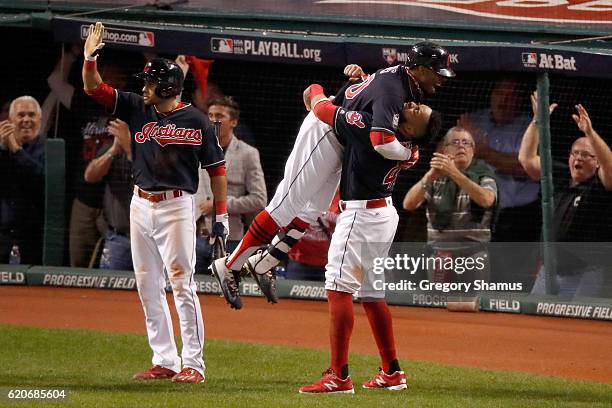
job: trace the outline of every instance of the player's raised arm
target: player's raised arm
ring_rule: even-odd
[[[115,97],[115,90],[103,81],[97,69],[97,54],[105,45],[102,41],[104,33],[104,26],[99,21],[95,25],[91,25],[89,29],[89,33],[84,46],[84,60],[82,72],[84,87],[84,91],[95,100],[109,110],[114,109]]]
[[[95,26],[90,24],[89,33],[85,42],[84,49],[84,56],[85,58],[82,72],[84,87],[85,91],[90,91],[95,89],[102,83],[102,79],[97,69],[97,63],[96,65],[98,51],[105,45],[102,41],[104,33],[104,27],[101,22],[96,22]]]

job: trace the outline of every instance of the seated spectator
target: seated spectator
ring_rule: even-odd
[[[520,83],[515,77],[505,77],[496,82],[491,92],[488,108],[462,116],[457,124],[471,132],[476,142],[476,157],[485,161],[495,172],[499,198],[499,212],[492,238],[496,241],[503,241],[507,242],[524,241],[534,242],[538,240],[540,231],[540,222],[535,221],[541,218],[541,207],[539,199],[539,184],[529,178],[518,161],[518,154],[523,134],[529,122],[529,116],[520,113],[521,98]]]
[[[404,198],[403,208],[410,211],[415,210],[425,202],[428,222],[427,231],[428,244],[437,258],[459,257],[481,257],[488,258],[483,244],[491,241],[491,227],[495,217],[497,198],[497,186],[494,173],[482,160],[474,159],[475,151],[475,144],[471,134],[463,128],[453,127],[447,132],[442,141],[441,152],[435,152],[430,164],[430,169],[420,181],[413,185]],[[448,281],[458,281],[469,282],[479,279],[489,281],[489,267],[488,261],[483,269],[461,274],[440,268],[428,271],[429,279],[437,282]]]
[[[105,238],[100,265],[100,269],[127,270],[133,270],[130,242],[130,226],[129,222],[130,206],[134,186],[131,176],[131,136],[128,124],[117,118],[109,122],[108,131],[114,138],[112,145],[107,145],[100,149],[99,156],[88,164],[84,176],[85,181],[90,183],[105,182],[104,202],[104,216],[108,223],[108,228]]]
[[[573,143],[568,157],[569,181],[560,174],[552,175],[556,185],[555,190],[552,241],[561,242],[612,242],[611,208],[612,200],[612,152],[606,143],[593,128],[588,112],[582,105],[576,105],[576,113],[572,116],[582,136]],[[610,266],[597,261],[603,258],[595,243],[590,250],[573,252],[566,246],[557,246],[556,259],[557,268],[555,283],[559,295],[577,296],[603,296],[605,269]],[[539,133],[536,122],[537,114],[537,92],[531,98],[534,118],[525,132],[519,155],[519,159],[526,172],[535,180],[539,180],[541,175],[540,157],[538,153]],[[541,267],[531,293],[538,294],[545,294],[545,273]],[[553,103],[549,109],[552,114],[557,105]]]
[[[328,210],[317,218],[317,223],[309,226],[306,230],[303,236],[296,245],[292,247],[288,254],[289,258],[286,265],[285,278],[298,280],[325,281],[325,267],[328,260],[327,256],[332,235],[335,229],[336,220],[339,213],[339,192],[337,192]]]
[[[209,119],[213,122],[220,121],[219,132],[219,143],[224,151],[226,159],[228,195],[227,204],[229,216],[230,230],[227,243],[228,250],[232,251],[244,235],[244,226],[243,217],[259,212],[266,206],[267,195],[263,171],[257,149],[234,137],[234,130],[238,124],[240,112],[238,104],[229,95],[211,101],[208,108]],[[208,243],[208,227],[213,224],[209,217],[213,213],[212,191],[210,185],[210,179],[206,170],[200,170],[200,182],[196,196],[196,201],[198,208],[197,218],[204,217],[200,222],[201,236],[197,239],[196,251],[198,260],[196,264],[196,272],[203,272],[208,266],[210,262],[210,247]]]
[[[41,124],[41,109],[39,104],[32,96],[21,96],[12,101],[9,108],[9,119],[0,122],[0,263],[8,263],[11,249],[15,244],[19,248],[22,264],[41,264],[44,226],[45,191],[44,168],[44,148],[45,138],[40,134]]]

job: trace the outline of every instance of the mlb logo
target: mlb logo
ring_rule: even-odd
[[[229,38],[211,38],[211,51],[219,53],[227,53],[232,54],[234,51],[234,44],[233,39]]]
[[[152,32],[140,32],[139,34],[138,45],[150,47],[154,47],[154,33]]]
[[[382,54],[384,59],[389,65],[393,65],[397,64],[398,57],[397,54],[397,50],[394,48],[382,48]]]
[[[527,67],[536,67],[537,65],[537,53],[522,53],[522,61],[524,66]]]

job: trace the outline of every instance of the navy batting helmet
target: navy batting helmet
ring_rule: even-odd
[[[140,79],[157,84],[155,91],[156,95],[164,99],[176,96],[180,94],[183,88],[184,74],[180,67],[173,61],[163,58],[155,58],[148,62],[141,73],[136,74],[135,76]]]
[[[450,55],[448,51],[443,47],[437,44],[430,42],[421,42],[412,46],[408,53],[408,66],[411,67],[422,65],[430,68],[439,75],[446,77],[454,77],[455,73],[451,68]]]

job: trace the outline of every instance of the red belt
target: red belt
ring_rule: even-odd
[[[339,206],[341,211],[345,211],[347,208],[352,209],[363,208],[367,209],[371,209],[385,207],[391,205],[390,198],[389,197],[385,198],[382,198],[367,200],[341,201],[339,202]]]
[[[174,198],[181,197],[184,193],[180,190],[175,190],[159,192],[155,193],[151,192],[147,192],[135,186],[135,192],[139,197],[155,203]]]

